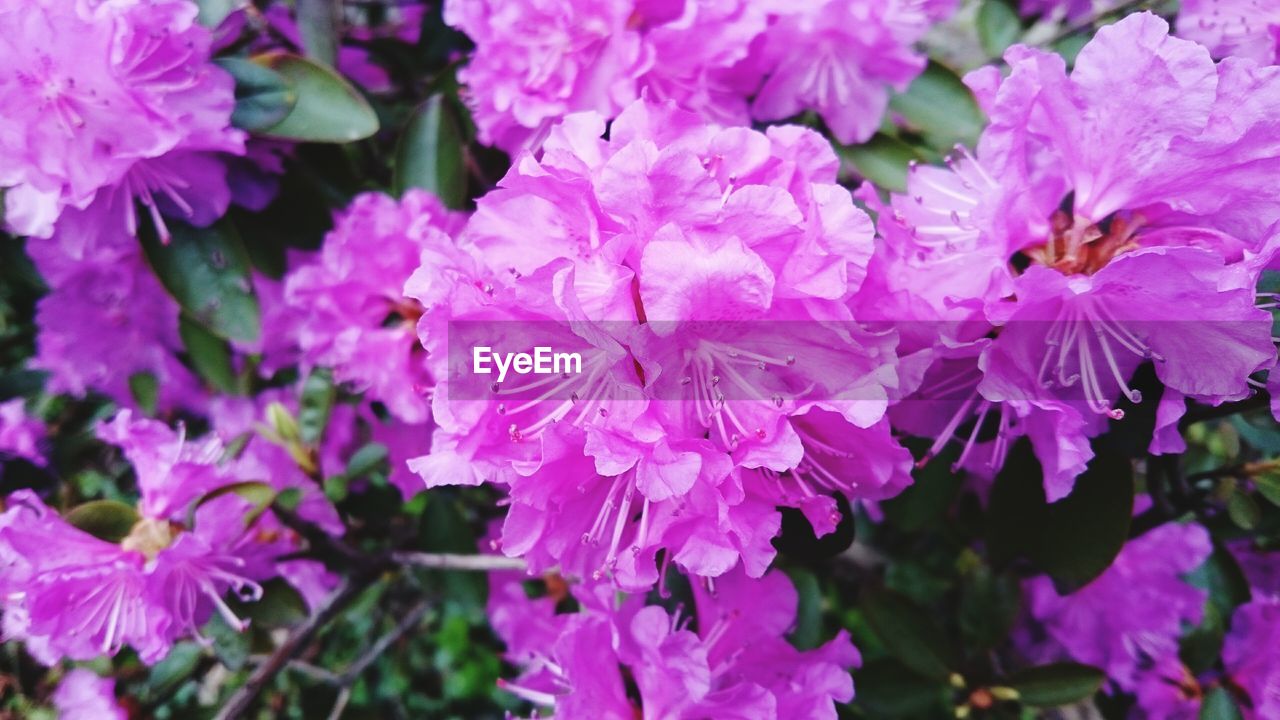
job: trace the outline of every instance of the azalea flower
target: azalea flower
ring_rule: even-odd
[[[838,164],[829,146],[811,131],[787,126],[764,133],[710,125],[671,104],[641,100],[626,109],[602,141],[603,119],[590,115],[572,116],[549,133],[540,161],[527,154],[478,206],[454,250],[428,253],[405,290],[425,308],[418,330],[439,382],[433,393],[434,434],[431,453],[411,463],[429,485],[493,482],[509,487],[512,502],[501,541],[503,551],[581,578],[610,573],[623,588],[639,589],[656,583],[658,553],[696,575],[719,576],[741,562],[753,578],[763,574],[775,552],[770,541],[781,525],[775,503],[807,508],[823,533],[833,527],[834,492],[861,499],[887,498],[908,484],[908,457],[882,422],[896,376],[893,332],[871,332],[855,323],[844,303],[862,282],[873,246],[871,222],[834,181]],[[583,372],[495,383],[472,373],[470,353],[475,346],[527,352],[538,344],[582,352]]]
[[[1082,50],[1070,76],[1058,56],[1018,45],[1006,52],[1010,75],[985,67],[966,78],[992,120],[974,152],[960,151],[946,169],[916,167],[910,174],[907,194],[893,197],[880,213],[882,233],[893,249],[868,286],[919,299],[926,310],[916,313],[944,321],[943,346],[988,338],[977,363],[981,376],[970,410],[990,409],[1002,426],[1030,436],[1044,466],[1049,500],[1065,496],[1090,457],[1087,440],[1124,415],[1117,403],[1144,401],[1129,382],[1140,363],[1151,362],[1164,388],[1158,401],[1159,429],[1150,446],[1153,452],[1179,451],[1175,430],[1188,398],[1213,405],[1249,396],[1251,375],[1275,364],[1268,313],[1256,307],[1255,280],[1273,256],[1280,219],[1280,197],[1259,173],[1275,171],[1279,134],[1270,119],[1280,98],[1280,71],[1237,59],[1215,65],[1203,47],[1169,36],[1165,21],[1143,12],[1104,28]],[[939,274],[940,282],[917,291],[892,276],[920,268]],[[856,309],[876,303],[874,290],[856,299]],[[938,436],[950,439],[967,418],[962,417]],[[944,279],[945,267],[966,270]]]
[[[91,243],[114,243],[138,228],[134,202],[139,201],[164,236],[166,214],[204,225],[223,214],[231,197],[218,153],[243,154],[243,134],[229,126],[234,101],[232,77],[209,62],[210,33],[196,22],[198,7],[184,0],[105,2],[46,0],[10,0],[0,5],[0,47],[11,60],[0,73],[0,186],[5,186],[6,224],[17,234],[49,237],[57,227],[60,240],[78,248]]]
[[[697,585],[692,618],[644,604],[638,596],[615,599],[613,591],[597,584],[565,588],[558,578],[548,580],[549,596],[529,599],[517,573],[492,575],[489,611],[494,627],[507,646],[507,658],[524,669],[518,680],[499,682],[505,690],[565,717],[656,718],[748,717],[753,718],[836,718],[835,703],[853,699],[853,685],[848,669],[860,665],[860,657],[844,630],[821,648],[798,652],[784,637],[795,621],[798,595],[785,575],[775,572],[754,581],[738,570],[716,580],[714,592]],[[555,604],[571,592],[582,608],[576,613],[556,614]],[[627,694],[623,673],[634,680],[637,696]]]

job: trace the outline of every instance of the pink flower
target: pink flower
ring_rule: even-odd
[[[779,3],[776,18],[759,40],[759,54],[751,60],[767,76],[752,105],[753,118],[768,121],[783,120],[806,110],[817,111],[840,143],[864,142],[874,134],[888,105],[890,89],[903,91],[924,68],[927,58],[913,47],[934,21],[944,3],[927,3],[916,0],[893,0],[878,2],[863,0],[810,0],[800,3]]]
[[[469,35],[478,47],[459,77],[467,87],[482,141],[514,153],[540,147],[552,125],[572,114],[590,110],[610,120],[640,96],[671,102],[717,124],[748,125],[751,120],[782,120],[809,108],[820,112],[841,142],[865,141],[878,126],[887,106],[890,87],[903,90],[924,67],[925,57],[912,48],[932,23],[954,9],[953,0],[808,0],[801,5],[741,0],[617,0],[589,3],[578,0],[540,0],[505,4],[446,2],[445,21]]]
[[[529,600],[516,574],[492,577],[489,610],[496,630],[508,646],[507,658],[525,669],[517,681],[499,683],[503,688],[539,706],[551,706],[564,717],[653,718],[749,717],[754,718],[836,718],[835,703],[851,701],[854,691],[848,668],[860,665],[859,654],[843,631],[823,647],[805,652],[797,651],[784,637],[794,623],[797,603],[795,590],[785,576],[775,572],[755,581],[736,571],[717,580],[714,592],[697,587],[694,618],[673,615],[634,596],[617,599],[608,587],[587,585],[570,588],[582,609],[573,614],[555,614],[554,605],[566,590],[558,578],[547,581],[551,596]],[[633,699],[626,693],[622,673],[633,679],[639,696]],[[698,631],[687,629],[695,619]]]
[[[1280,664],[1277,660],[1277,650],[1280,646],[1280,600],[1273,598],[1255,600],[1238,608],[1232,616],[1231,629],[1224,643],[1222,657],[1227,677],[1247,694],[1249,702],[1242,706],[1245,720],[1265,720],[1280,713]]]
[[[45,434],[44,426],[39,420],[28,415],[22,397],[0,403],[0,457],[9,456],[22,458],[38,465],[45,465],[44,453],[40,447]]]
[[[775,552],[770,542],[781,524],[775,503],[804,507],[822,528],[832,524],[833,492],[866,499],[890,497],[908,483],[907,456],[882,421],[897,375],[893,333],[867,331],[855,323],[844,303],[862,283],[873,245],[870,221],[835,182],[837,163],[829,146],[811,130],[772,127],[767,133],[710,125],[671,104],[640,100],[621,113],[604,141],[600,117],[575,115],[549,132],[540,161],[526,154],[478,207],[454,250],[427,253],[405,290],[425,308],[418,328],[438,382],[431,404],[437,427],[429,454],[410,463],[429,485],[493,482],[509,486],[512,504],[502,535],[502,551],[583,578],[611,572],[619,586],[635,590],[655,583],[658,552],[692,573],[717,577],[741,562],[753,578],[763,574]],[[529,353],[538,345],[581,352],[582,372],[503,382],[471,371],[473,348]]]
[[[297,549],[271,514],[264,514],[250,527],[244,521],[254,505],[232,492],[210,497],[214,491],[244,479],[221,461],[226,448],[213,437],[191,442],[155,420],[135,419],[127,409],[99,429],[102,438],[120,446],[134,467],[140,497],[137,521],[119,543],[100,539],[68,524],[30,491],[20,491],[7,498],[7,511],[0,516],[0,561],[7,567],[0,588],[3,598],[6,635],[24,640],[39,660],[51,665],[60,659],[87,660],[132,646],[147,664],[162,659],[176,640],[190,635],[201,641],[200,628],[216,611],[233,628],[242,629],[248,624],[237,617],[223,597],[233,591],[241,601],[256,601],[261,593],[260,582],[279,573],[273,559]]]
[[[530,143],[537,144],[549,126],[567,114],[591,110],[610,116],[637,97],[636,78],[652,64],[652,54],[644,47],[640,33],[630,25],[634,10],[631,0],[538,0],[514,3],[489,0],[475,2],[448,0],[445,4],[445,22],[469,35],[478,46],[469,63],[459,74],[459,80],[468,87],[469,99],[482,142],[513,152]]]
[[[1106,571],[1088,585],[1067,596],[1059,595],[1046,577],[1033,578],[1025,584],[1031,615],[1044,626],[1049,638],[1049,654],[1063,654],[1076,661],[1100,667],[1120,688],[1131,692],[1154,661],[1177,658],[1178,640],[1185,627],[1197,625],[1201,618],[1207,593],[1188,584],[1183,577],[1207,559],[1212,550],[1208,533],[1198,525],[1173,523],[1160,526],[1129,542]]]
[[[79,257],[68,252],[64,243],[29,242],[27,249],[51,289],[37,304],[35,321],[37,328],[35,367],[50,372],[48,390],[82,396],[92,391],[101,392],[127,408],[137,405],[129,378],[148,372],[158,383],[158,408],[196,407],[205,396],[196,377],[177,359],[183,348],[178,333],[178,307],[156,279],[133,241],[109,250],[101,249]]]
[[[437,198],[423,191],[411,190],[399,201],[377,193],[361,194],[337,220],[316,261],[293,270],[285,282],[285,301],[301,315],[297,332],[305,366],[331,366],[337,379],[367,393],[370,399],[383,402],[393,414],[405,422],[420,423],[427,418],[427,401],[423,394],[429,379],[414,340],[414,324],[422,309],[403,294],[403,284],[418,265],[420,252],[432,247],[453,244],[450,236],[459,227],[462,217],[445,209]]]
[[[1205,45],[1216,58],[1237,57],[1250,59],[1264,65],[1280,63],[1280,7],[1265,0],[1186,0],[1181,4],[1177,20],[1178,35]]]
[[[52,699],[60,720],[127,720],[127,713],[116,700],[114,691],[115,680],[101,677],[86,668],[73,668],[64,675],[53,694]]]
[[[1165,21],[1143,12],[1102,29],[1081,52],[1070,76],[1057,55],[1019,46],[1008,50],[1009,76],[987,67],[966,77],[992,120],[973,155],[964,151],[945,168],[916,168],[910,174],[907,195],[893,198],[880,219],[888,248],[883,267],[873,263],[867,289],[855,299],[855,310],[875,309],[879,297],[893,297],[888,312],[944,321],[938,353],[945,358],[953,346],[989,336],[978,362],[977,394],[939,434],[944,443],[976,413],[997,412],[1003,439],[1029,434],[1046,470],[1046,491],[1051,500],[1066,495],[1090,456],[1087,440],[1124,415],[1117,403],[1143,401],[1129,383],[1138,365],[1150,361],[1164,387],[1152,452],[1179,451],[1176,428],[1187,398],[1214,405],[1250,395],[1249,376],[1275,364],[1268,314],[1255,306],[1255,278],[1273,256],[1280,223],[1280,195],[1260,177],[1276,170],[1280,133],[1272,119],[1280,103],[1280,71],[1233,58],[1215,66],[1203,47],[1169,36]],[[902,282],[922,271],[938,283]],[[927,349],[932,341],[924,330],[911,343]]]
[[[107,2],[40,0],[33,3],[13,0],[0,5],[0,48],[13,59],[0,74],[0,168],[0,186],[6,186],[6,222],[15,233],[48,237],[64,213],[82,213],[86,227],[107,237],[136,230],[133,201],[142,201],[162,229],[161,210],[204,224],[221,214],[229,199],[221,165],[210,153],[243,153],[243,134],[228,127],[234,101],[230,76],[209,64],[209,33],[196,23],[197,7],[182,0]],[[85,242],[73,232],[71,242]]]

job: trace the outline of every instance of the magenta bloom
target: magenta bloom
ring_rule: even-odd
[[[1046,491],[1051,500],[1063,497],[1091,455],[1086,440],[1123,415],[1117,403],[1143,401],[1129,383],[1138,365],[1150,361],[1164,387],[1152,452],[1178,451],[1176,428],[1187,398],[1214,405],[1250,395],[1249,375],[1273,366],[1270,316],[1255,306],[1255,279],[1274,253],[1273,235],[1280,224],[1280,193],[1261,178],[1280,169],[1274,114],[1280,107],[1280,70],[1233,58],[1216,66],[1203,47],[1169,36],[1165,21],[1144,12],[1102,29],[1081,52],[1070,76],[1058,56],[1018,45],[1005,55],[1012,70],[1007,78],[989,67],[967,77],[992,121],[973,155],[964,151],[944,168],[914,168],[906,195],[895,197],[880,218],[889,249],[883,268],[873,265],[867,291],[858,297],[858,309],[876,308],[877,291],[898,297],[889,308],[917,307],[901,319],[932,318],[947,322],[938,355],[949,355],[947,346],[991,336],[978,362],[982,377],[960,414],[939,433],[944,443],[976,412],[998,414],[1004,446],[1017,434],[1029,435],[1046,470]],[[895,277],[911,277],[920,268],[939,281],[916,287]],[[928,348],[927,332],[914,341]]]
[[[835,719],[835,703],[853,699],[853,685],[848,669],[860,665],[860,656],[843,631],[820,649],[798,652],[784,637],[794,623],[797,604],[796,592],[785,575],[775,572],[755,581],[736,571],[717,580],[714,593],[699,588],[694,617],[672,616],[658,606],[644,606],[640,596],[616,600],[611,589],[597,585],[571,588],[582,609],[571,615],[554,614],[555,596],[529,600],[516,573],[492,577],[489,610],[495,629],[507,644],[507,658],[525,670],[517,681],[500,683],[503,688],[539,706],[553,707],[557,716],[664,719],[720,717]],[[627,697],[622,671],[635,680],[639,698]],[[688,629],[690,619],[697,621],[697,632]]]
[[[0,47],[11,60],[0,73],[0,185],[6,187],[6,222],[15,233],[48,237],[64,213],[78,214],[79,227],[68,241],[83,244],[82,229],[110,237],[135,231],[134,200],[142,202],[163,229],[161,211],[204,223],[218,217],[230,199],[220,162],[209,153],[242,153],[243,135],[229,126],[233,100],[231,77],[209,63],[209,34],[196,21],[197,6],[181,0],[108,2],[10,1],[0,4]]]
[[[75,668],[68,671],[62,678],[53,694],[52,699],[60,720],[127,720],[127,713],[117,702],[114,692],[115,680],[104,678],[85,668]]]
[[[1087,586],[1067,596],[1060,596],[1046,577],[1033,578],[1026,583],[1030,615],[1043,625],[1050,641],[1046,654],[1062,656],[1101,668],[1122,689],[1132,692],[1152,663],[1167,658],[1176,660],[1179,638],[1186,627],[1197,625],[1201,618],[1207,593],[1186,583],[1183,577],[1207,559],[1212,550],[1208,533],[1199,525],[1165,524],[1129,542],[1106,571]]]
[[[448,0],[445,4],[445,22],[470,36],[478,48],[458,77],[468,88],[469,100],[482,141],[513,153],[525,146],[538,144],[549,126],[570,113],[591,110],[610,117],[637,96],[636,80],[654,61],[639,32],[630,24],[635,9],[633,0],[541,0],[533,2],[475,2]]]
[[[0,457],[9,456],[22,458],[38,465],[45,465],[44,452],[39,448],[45,434],[44,426],[39,420],[28,415],[22,397],[0,403]]]
[[[426,388],[429,382],[424,360],[414,340],[414,324],[421,312],[419,304],[405,297],[402,286],[418,265],[420,253],[430,248],[449,245],[463,218],[445,209],[437,198],[423,191],[411,190],[399,201],[377,193],[362,194],[339,216],[316,261],[293,270],[285,283],[285,300],[302,315],[297,332],[305,366],[321,365],[333,368],[336,378],[368,393],[368,398],[383,402],[392,413],[405,422],[420,423],[427,419]]]
[[[639,96],[672,102],[708,120],[729,125],[747,125],[752,120],[782,120],[809,109],[819,112],[841,142],[863,141],[875,132],[887,106],[890,88],[904,89],[924,67],[925,57],[912,48],[930,26],[954,7],[952,0],[808,0],[799,4],[732,0],[697,0],[688,2],[548,0],[512,3],[454,1],[446,2],[445,21],[469,35],[478,48],[459,78],[467,85],[481,140],[512,152],[540,147],[552,125],[573,113],[591,111],[612,119]]]
[[[1237,57],[1250,59],[1264,65],[1280,63],[1280,6],[1266,0],[1183,0],[1177,19],[1178,35],[1205,45],[1216,58]]]
[[[1280,598],[1257,599],[1237,609],[1231,618],[1231,629],[1225,641],[1222,655],[1227,677],[1248,695],[1249,702],[1244,704],[1243,712],[1246,720],[1264,720],[1280,715]]]
[[[927,58],[913,46],[952,3],[911,0],[810,0],[798,3],[778,3],[774,21],[759,40],[759,55],[751,60],[767,76],[752,105],[753,118],[770,121],[786,119],[805,110],[818,111],[836,139],[845,144],[865,141],[875,133],[887,107],[891,88],[902,92],[924,68]]]
[[[199,380],[176,358],[182,347],[178,332],[178,307],[147,266],[136,243],[130,242],[81,256],[72,255],[62,243],[29,242],[27,249],[51,290],[39,302],[36,310],[37,352],[33,365],[50,373],[48,390],[82,396],[91,391],[101,392],[127,408],[136,404],[128,380],[136,373],[151,373],[159,387],[158,405],[162,408],[195,407],[204,396]]]
[[[622,587],[640,589],[656,582],[659,550],[691,573],[717,577],[741,562],[753,578],[762,575],[775,552],[770,542],[781,524],[775,504],[804,508],[822,532],[833,527],[834,493],[862,499],[889,498],[909,482],[909,457],[881,422],[897,379],[893,334],[869,332],[853,322],[845,302],[862,282],[873,246],[871,222],[835,182],[837,162],[828,144],[812,131],[787,126],[762,132],[710,125],[668,103],[638,101],[615,120],[605,142],[601,117],[574,115],[549,133],[540,161],[524,156],[495,190],[480,201],[455,250],[427,253],[405,290],[425,308],[419,331],[440,384],[434,391],[432,452],[410,464],[429,485],[495,482],[510,487],[512,503],[502,537],[503,552],[583,578],[611,572]],[[499,382],[466,372],[474,346],[525,352],[538,345],[583,351],[581,373]]]
[[[226,448],[213,437],[191,442],[157,421],[135,418],[127,410],[101,426],[100,437],[121,447],[135,469],[140,500],[137,507],[140,518],[119,543],[99,539],[69,525],[30,491],[20,491],[7,498],[7,510],[0,518],[0,560],[6,568],[0,587],[3,599],[6,635],[23,640],[40,661],[51,665],[60,659],[87,660],[132,646],[147,664],[162,659],[176,640],[190,636],[202,640],[199,629],[216,611],[234,628],[246,627],[223,599],[231,591],[243,601],[257,600],[261,592],[260,582],[279,573],[273,559],[297,549],[269,513],[247,528],[244,519],[254,505],[231,492],[208,500],[209,492],[243,479],[221,462]]]

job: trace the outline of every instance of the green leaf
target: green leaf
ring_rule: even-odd
[[[1056,707],[1073,704],[1093,696],[1100,688],[1106,675],[1095,667],[1074,663],[1057,663],[1023,670],[1009,678],[1007,684],[1018,691],[1021,703],[1036,707]]]
[[[996,646],[1005,639],[1016,620],[1021,607],[1020,586],[1016,578],[1006,574],[996,574],[984,566],[980,566],[965,578],[961,588],[959,619],[960,628],[971,647],[984,649]]]
[[[67,523],[99,539],[113,543],[118,543],[128,536],[131,530],[140,518],[135,508],[122,502],[104,499],[87,502],[72,509],[64,517]]]
[[[964,481],[962,474],[951,471],[951,467],[960,452],[956,447],[950,446],[923,466],[912,470],[914,482],[898,495],[881,505],[886,518],[893,527],[910,532],[917,532],[935,527],[959,493]],[[924,454],[922,449],[917,454]]]
[[[888,652],[914,671],[929,678],[947,678],[958,663],[958,654],[932,616],[900,593],[887,590],[868,592],[860,605],[863,615]]]
[[[1203,700],[1199,716],[1200,720],[1243,720],[1243,716],[1236,702],[1224,688],[1218,686],[1208,693]]]
[[[239,57],[216,58],[216,63],[235,78],[235,93],[236,103],[231,117],[232,125],[250,132],[262,131],[279,123],[290,113],[298,99],[297,91],[286,77],[258,63]]]
[[[915,79],[905,92],[895,95],[890,101],[891,110],[901,116],[908,128],[920,133],[931,147],[944,152],[949,151],[957,144],[974,145],[985,124],[985,118],[969,89],[955,73],[943,65],[930,61],[924,72]]]
[[[397,194],[403,194],[406,189],[413,187],[422,188],[438,196],[449,207],[457,209],[464,207],[467,195],[467,176],[463,156],[464,141],[456,117],[446,96],[438,94],[430,98],[415,109],[397,147],[393,186]]]
[[[219,25],[236,9],[246,4],[249,0],[195,0],[198,7],[198,22],[208,28],[215,28]]]
[[[140,371],[129,376],[128,381],[130,392],[134,400],[145,414],[154,416],[157,409],[159,388],[157,379],[154,374],[148,371]]]
[[[823,600],[821,587],[814,573],[802,568],[792,568],[786,571],[798,594],[798,604],[796,624],[789,636],[792,645],[801,650],[809,650],[817,647],[823,642]]]
[[[153,227],[144,224],[139,235],[149,263],[164,286],[188,315],[219,337],[246,342],[257,341],[260,331],[260,309],[251,281],[249,261],[240,238],[231,224],[224,219],[207,228],[198,228],[176,221],[167,221],[172,236],[167,243],[158,238]]]
[[[336,395],[330,371],[323,368],[316,368],[309,375],[303,385],[299,403],[298,422],[302,441],[311,444],[317,443],[323,435],[332,410]]]
[[[1059,592],[1071,592],[1089,583],[1109,567],[1128,539],[1134,499],[1134,484],[1131,464],[1126,458],[1110,453],[1099,453],[1090,463],[1085,472],[1077,478],[1074,489],[1069,496],[1049,506],[1042,540],[1038,545],[1035,560],[1052,578]]]
[[[1131,464],[1121,456],[1095,447],[1097,454],[1084,473],[1079,476],[1070,495],[1052,504],[1046,502],[1040,465],[1025,438],[1015,446],[993,486],[988,506],[988,542],[993,563],[1001,567],[1019,555],[1024,555],[1051,576],[1060,593],[1069,593],[1087,584],[1107,569],[1127,539],[1132,512],[1134,489]]]
[[[1227,500],[1227,512],[1233,523],[1245,530],[1250,530],[1256,527],[1261,519],[1261,509],[1253,497],[1237,488],[1233,490]]]
[[[237,602],[235,609],[238,616],[249,619],[255,627],[271,629],[290,627],[299,623],[308,616],[307,604],[298,591],[282,578],[274,578],[262,583],[262,596],[255,602]]]
[[[856,694],[854,703],[866,711],[866,718],[897,718],[946,717],[949,688],[943,680],[922,676],[895,660],[888,657],[871,661],[855,673]]]
[[[212,387],[224,393],[233,394],[237,392],[236,375],[232,365],[230,345],[226,341],[210,332],[202,325],[188,318],[184,312],[179,319],[179,335],[195,369]]]
[[[271,485],[261,481],[240,481],[219,487],[194,500],[188,510],[186,522],[188,527],[193,527],[195,523],[195,514],[200,507],[212,500],[231,494],[238,495],[255,506],[246,515],[245,522],[246,526],[252,525],[271,504],[277,496],[277,491]]]
[[[999,58],[1006,49],[1016,43],[1022,32],[1022,26],[1017,13],[1012,6],[1003,0],[983,0],[977,15],[977,28],[980,41],[984,51],[992,58]]]
[[[375,442],[370,442],[358,449],[350,458],[344,471],[345,476],[353,479],[365,476],[379,467],[388,459],[388,450],[385,445]]]
[[[353,86],[330,69],[314,61],[284,52],[273,52],[253,57],[253,61],[278,73],[291,82],[297,93],[297,101],[286,117],[278,123],[260,131],[262,135],[307,142],[346,143],[370,137],[380,129],[377,116],[366,100]]]
[[[167,655],[151,669],[147,676],[145,685],[147,698],[155,698],[164,697],[180,685],[190,680],[201,659],[204,655],[205,649],[195,642],[183,641],[175,644]]]
[[[341,7],[337,0],[295,0],[295,8],[300,36],[307,55],[328,66],[333,67],[336,61]]]
[[[1254,478],[1254,483],[1261,495],[1269,502],[1276,506],[1280,506],[1280,474],[1273,472],[1263,474]]]
[[[843,162],[848,164],[858,175],[889,191],[905,193],[909,163],[921,159],[915,150],[901,141],[883,134],[877,134],[867,142],[860,145],[838,147],[838,152]]]

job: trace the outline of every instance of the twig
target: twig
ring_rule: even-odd
[[[392,560],[400,564],[424,568],[486,572],[490,571],[521,570],[527,569],[527,564],[523,559],[494,555],[482,555],[414,552],[398,552],[392,554]]]
[[[334,705],[329,714],[328,720],[339,720],[346,707],[349,702],[351,695],[351,687],[345,686],[340,689]]]
[[[350,687],[368,667],[394,643],[416,627],[430,607],[428,600],[423,600],[413,607],[409,612],[394,629],[383,636],[360,657],[349,666],[338,678],[338,682],[345,687]]]
[[[386,568],[371,562],[365,569],[341,583],[318,610],[300,625],[293,629],[285,640],[251,675],[244,685],[237,689],[215,716],[215,720],[232,720],[243,717],[271,679],[292,660],[311,639],[317,631],[337,615],[369,585]]]

